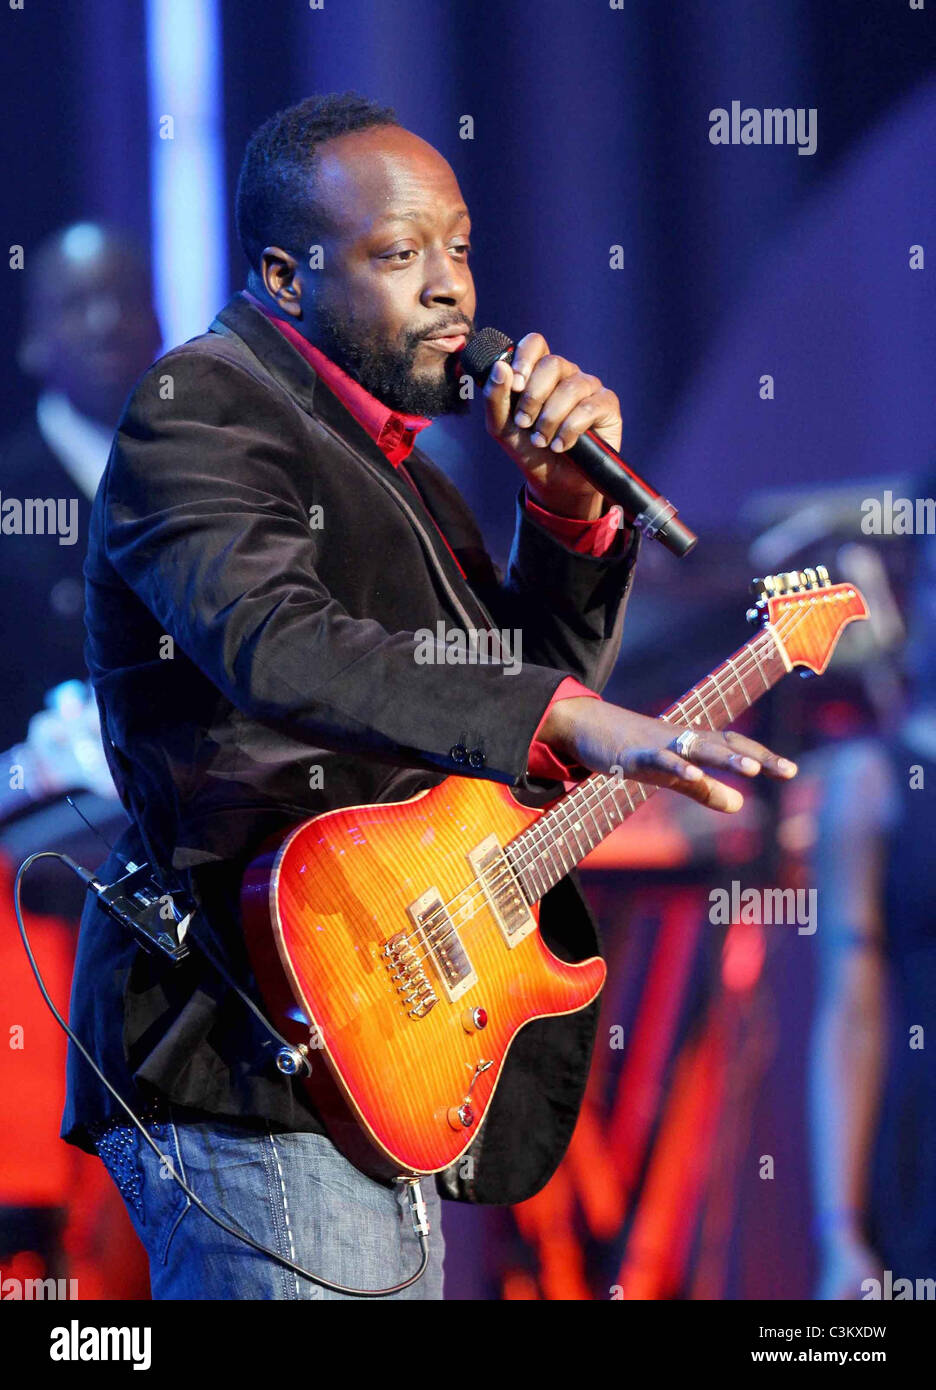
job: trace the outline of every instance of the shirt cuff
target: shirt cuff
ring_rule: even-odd
[[[553,536],[573,552],[598,558],[607,553],[618,537],[631,529],[623,523],[623,514],[620,505],[612,505],[608,512],[593,521],[589,521],[567,517],[548,511],[532,501],[524,490],[524,507],[533,519]]]
[[[577,697],[602,698],[597,693],[587,688],[570,675],[559,684],[534,734],[530,747],[527,771],[530,776],[547,780],[574,781],[590,775],[589,770],[579,765],[568,766],[560,761],[547,745],[539,739],[539,734],[554,704],[563,699]],[[584,523],[591,526],[595,523]]]

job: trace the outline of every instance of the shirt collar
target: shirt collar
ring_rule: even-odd
[[[247,290],[243,290],[244,296],[263,312],[312,367],[323,382],[338,398],[376,444],[394,467],[404,462],[414,448],[416,435],[432,422],[430,418],[396,412],[378,400],[302,335],[290,322],[279,317]]]

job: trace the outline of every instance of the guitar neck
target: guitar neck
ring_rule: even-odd
[[[505,847],[506,855],[530,903],[537,901],[659,789],[649,785],[615,775],[593,774],[570,791]],[[787,673],[790,661],[769,625],[665,711],[661,719],[693,727],[717,731],[728,726]]]

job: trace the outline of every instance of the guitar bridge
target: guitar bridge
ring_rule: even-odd
[[[421,949],[419,941],[411,938],[409,933],[401,932],[396,934],[385,943],[382,953],[393,983],[409,1016],[416,1019],[425,1017],[439,1000],[421,964]]]
[[[468,854],[468,859],[482,888],[489,907],[509,947],[514,948],[536,928],[536,921],[522,893],[520,885],[497,838],[491,834]]]

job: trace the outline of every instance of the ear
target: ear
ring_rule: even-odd
[[[302,281],[298,262],[293,255],[277,246],[270,246],[263,249],[260,260],[259,275],[266,293],[282,313],[295,318],[302,318]]]

